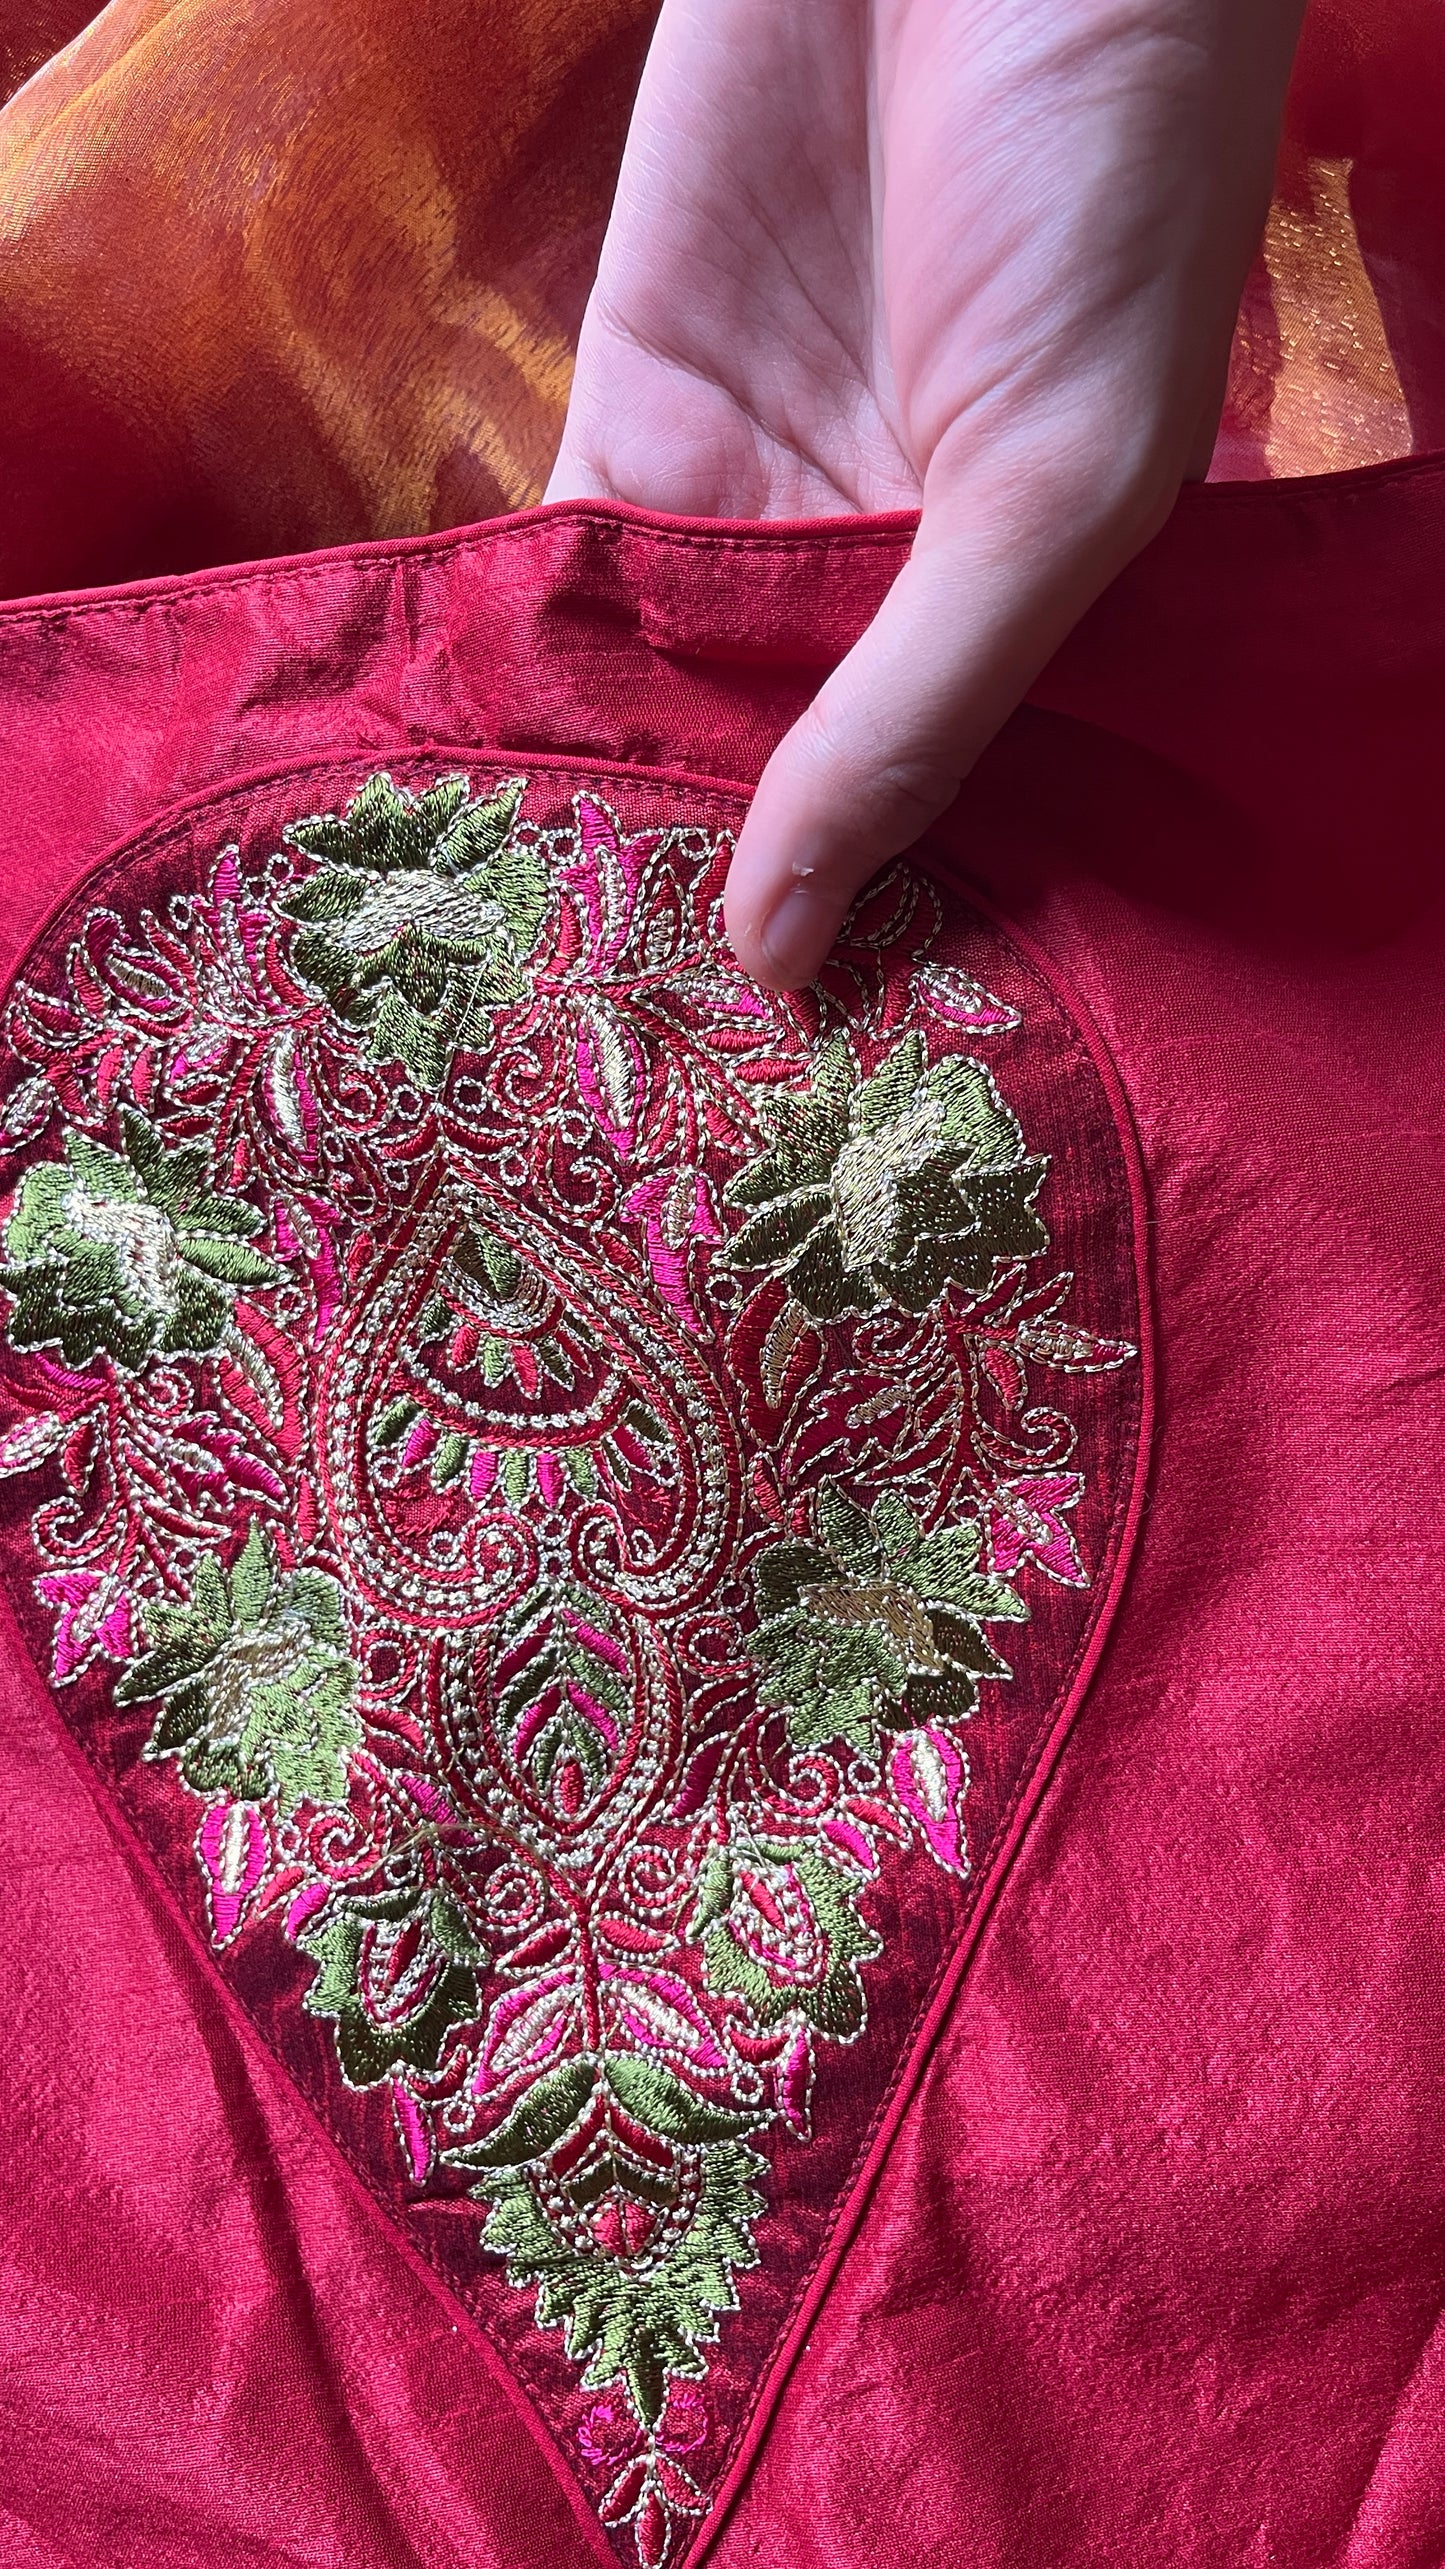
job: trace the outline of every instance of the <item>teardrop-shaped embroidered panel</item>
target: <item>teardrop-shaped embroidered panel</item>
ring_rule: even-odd
[[[996,927],[901,868],[868,896],[816,992],[774,999],[740,976],[720,929],[732,805],[703,789],[406,757],[384,775],[336,761],[220,797],[106,861],[26,958],[3,1015],[5,1568],[25,1632],[58,1706],[262,2032],[390,2215],[465,2305],[533,2402],[620,2556],[650,2569],[694,2542],[906,2075],[979,1898],[1096,1647],[1136,1498],[1144,1387],[1135,1182],[1106,1072],[1050,980]]]

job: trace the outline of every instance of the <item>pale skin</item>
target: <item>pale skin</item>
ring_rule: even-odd
[[[770,517],[920,508],[912,556],[871,625],[766,765],[726,888],[728,931],[741,962],[766,986],[796,987],[813,977],[861,885],[946,810],[980,752],[1088,605],[1164,522],[1185,478],[1204,472],[1215,434],[1238,298],[1267,210],[1282,107],[1304,0],[663,0],[581,343],[571,406],[548,497],[603,496],[697,516]]]

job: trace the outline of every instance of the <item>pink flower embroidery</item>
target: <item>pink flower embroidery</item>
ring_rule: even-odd
[[[996,1575],[1010,1579],[1025,1559],[1031,1559],[1051,1577],[1068,1585],[1087,1585],[1087,1578],[1071,1528],[1064,1521],[1064,1513],[1076,1506],[1084,1491],[1083,1475],[1076,1473],[1018,1477],[999,1485],[991,1495],[988,1524],[992,1563]]]
[[[214,1943],[222,1947],[234,1937],[267,1866],[270,1845],[260,1812],[252,1804],[217,1802],[208,1807],[197,1835],[197,1849],[205,1876]]]
[[[615,963],[627,940],[641,881],[648,862],[662,842],[663,832],[648,832],[625,840],[605,807],[586,796],[579,796],[576,806],[580,856],[564,878],[580,892],[586,918],[593,964],[600,967]]]
[[[900,1802],[913,1815],[935,1859],[948,1870],[964,1876],[970,1870],[960,1811],[968,1779],[967,1761],[944,1729],[929,1725],[905,1734],[894,1749],[891,1762],[891,1777]]]
[[[614,2386],[593,2401],[579,2425],[576,2438],[585,2459],[599,2469],[618,2469],[598,2509],[603,2522],[613,2525],[632,2519],[641,2569],[660,2569],[671,2548],[674,2515],[704,2513],[707,2501],[690,2473],[681,2466],[680,2456],[696,2451],[706,2440],[710,2423],[700,2389],[688,2381],[673,2381],[662,2418],[651,2434],[640,2424],[623,2389]]]
[[[664,1298],[691,1333],[701,1332],[702,1324],[688,1281],[689,1248],[694,1239],[713,1245],[722,1235],[706,1179],[699,1170],[686,1169],[649,1179],[631,1193],[622,1208],[626,1219],[643,1222],[646,1248],[653,1276]]]
[[[123,1591],[118,1590],[113,1579],[99,1573],[77,1571],[44,1575],[36,1583],[36,1592],[44,1603],[60,1610],[54,1638],[53,1672],[56,1683],[67,1683],[99,1653],[119,1662],[128,1659],[132,1651],[130,1602]]]

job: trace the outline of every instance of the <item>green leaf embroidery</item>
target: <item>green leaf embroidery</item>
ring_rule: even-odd
[[[876,1754],[880,1730],[904,1730],[926,1720],[967,1718],[976,1707],[979,1680],[1006,1678],[1011,1672],[983,1632],[986,1622],[1027,1620],[1028,1607],[1008,1581],[977,1572],[982,1529],[970,1518],[924,1536],[905,1504],[886,1493],[867,1514],[829,1486],[818,1503],[821,1546],[793,1539],[766,1547],[754,1572],[760,1621],[749,1646],[763,1668],[762,1698],[785,1712],[790,1738],[801,1749],[843,1740],[863,1754]]]
[[[497,1697],[497,1726],[515,1740],[525,1727],[529,1738],[527,1761],[539,1786],[570,1811],[575,1800],[598,1791],[610,1774],[616,1729],[626,1720],[628,1695],[616,1663],[622,1647],[610,1630],[607,1610],[583,1588],[572,1583],[543,1581],[527,1593],[502,1619],[497,1635],[499,1661],[510,1669]]]
[[[303,2002],[310,2013],[334,2019],[338,2058],[349,2085],[360,2088],[377,2084],[399,2066],[429,2073],[437,2069],[452,2028],[472,2021],[477,2011],[477,1971],[487,1956],[473,1943],[469,1962],[455,1959],[455,1919],[448,1901],[439,1922],[452,1933],[439,1935],[438,1901],[418,1883],[378,1899],[336,1898],[302,1930],[297,1942],[320,1966]]]
[[[459,1904],[446,1893],[439,1891],[432,1896],[429,1916],[430,1932],[441,1949],[452,1959],[480,1969],[488,1960],[487,1951],[476,1935]]]
[[[261,1621],[272,1592],[272,1566],[269,1549],[259,1523],[253,1522],[241,1554],[233,1568],[230,1581],[230,1600],[233,1613],[239,1624],[254,1625]]]
[[[743,1843],[731,1864],[731,1898],[726,1916],[707,1928],[703,1941],[707,1975],[713,1989],[739,1991],[760,2024],[770,2025],[794,2014],[835,2039],[848,2041],[862,2029],[867,2011],[858,1966],[882,1951],[881,1938],[859,1917],[853,1887],[840,1868],[809,1845]]]
[[[513,2168],[543,2156],[576,2124],[596,2085],[596,2069],[589,2060],[571,2061],[538,2079],[495,2131],[484,2139],[448,2152],[449,2162],[472,2169]]]
[[[765,1111],[773,1124],[770,1148],[727,1186],[726,1201],[753,1210],[726,1253],[736,1268],[786,1277],[793,1300],[813,1318],[830,1319],[892,1301],[921,1313],[955,1283],[972,1297],[988,1291],[1001,1261],[1030,1258],[1048,1245],[1048,1233],[1034,1206],[1049,1164],[1025,1154],[1021,1131],[983,1062],[957,1054],[930,1066],[923,1035],[912,1031],[866,1081],[860,1081],[845,1038],[835,1036],[815,1060],[811,1093],[778,1097]]]
[[[513,836],[524,780],[515,778],[478,803],[471,802],[466,778],[447,777],[417,797],[382,773],[370,779],[341,817],[295,823],[287,834],[293,847],[319,860],[321,870],[295,886],[281,906],[296,923],[295,961],[343,1017],[365,1028],[374,1060],[399,1062],[419,1087],[434,1091],[443,1085],[456,1050],[486,1047],[493,1009],[524,996],[523,963],[536,945],[550,896],[546,868],[535,848]]]
[[[594,2390],[622,2378],[643,2425],[654,2425],[662,2412],[670,2376],[702,2374],[705,2366],[697,2348],[716,2334],[717,2316],[738,2306],[734,2275],[758,2262],[751,2229],[762,2208],[755,2182],[765,2165],[745,2143],[727,2139],[702,2148],[694,2161],[700,2181],[681,2228],[670,2235],[660,2220],[643,2256],[626,2260],[577,2244],[582,2232],[564,2235],[543,2212],[528,2172],[510,2169],[488,2176],[473,2190],[493,2206],[482,2235],[483,2245],[506,2258],[511,2283],[536,2289],[536,2324],[564,2329],[568,2357],[586,2365],[583,2387]],[[680,2173],[665,2185],[659,2216],[683,2203]],[[629,2198],[646,2207],[647,2192]]]
[[[334,1807],[345,1799],[348,1757],[364,1736],[352,1705],[357,1673],[345,1646],[344,1611],[336,1582],[316,1570],[278,1575],[269,1539],[255,1523],[230,1574],[212,1554],[197,1563],[188,1605],[158,1605],[147,1620],[150,1648],[124,1671],[114,1687],[118,1704],[161,1701],[146,1756],[178,1756],[185,1781],[199,1793],[223,1792],[274,1806],[284,1819],[302,1805]]]
[[[754,2127],[759,2117],[722,2109],[700,2098],[664,2065],[633,2053],[610,2056],[606,2064],[608,2082],[619,2103],[643,2127],[666,2140],[695,2144],[739,2137]]]
[[[79,1371],[104,1352],[123,1370],[136,1371],[157,1354],[210,1351],[226,1337],[236,1292],[278,1281],[280,1269],[249,1242],[263,1217],[241,1199],[220,1197],[207,1188],[208,1156],[200,1144],[167,1151],[145,1117],[129,1107],[119,1117],[124,1152],[115,1152],[74,1128],[66,1133],[64,1160],[36,1163],[26,1170],[5,1234],[0,1280],[13,1298],[8,1334],[16,1348],[58,1346],[67,1365]]]

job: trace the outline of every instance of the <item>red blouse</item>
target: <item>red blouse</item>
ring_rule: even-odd
[[[428,2562],[1011,2563],[1433,2563],[1445,2539],[1436,2326],[1442,2284],[1438,1538],[1445,1081],[1433,711],[1445,676],[1445,471],[1426,462],[1315,482],[1198,491],[1057,660],[925,851],[865,904],[817,994],[773,1004],[731,968],[714,912],[729,830],[769,748],[870,614],[907,547],[906,521],[716,529],[574,505],[461,533],[0,609],[0,675],[15,799],[4,1021],[4,1494],[8,2260],[0,2485],[15,2560]]]

